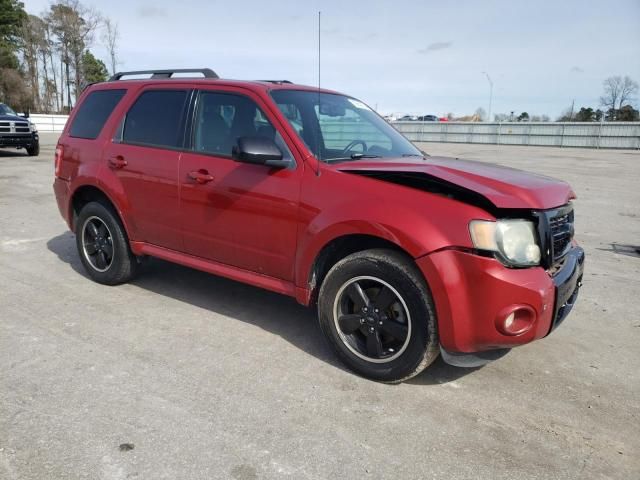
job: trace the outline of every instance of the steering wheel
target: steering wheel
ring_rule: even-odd
[[[367,145],[365,141],[361,140],[354,140],[348,144],[343,150],[341,154],[341,155],[346,156],[348,156],[349,152],[357,145],[362,145],[363,149],[363,153],[366,153],[367,149]]]

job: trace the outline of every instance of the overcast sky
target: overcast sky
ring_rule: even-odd
[[[322,10],[322,86],[354,95],[384,113],[467,114],[479,107],[489,108],[489,84],[482,72],[486,70],[494,81],[493,113],[521,112],[556,116],[575,99],[576,106],[597,106],[604,78],[611,75],[629,75],[640,83],[640,0],[535,0],[531,1],[375,0],[232,0],[81,0],[119,23],[121,69],[211,66],[221,77],[248,79],[285,79],[314,86],[317,82],[317,11]],[[28,13],[41,14],[48,7],[49,0],[23,0]],[[107,54],[97,38],[92,50],[107,63]]]

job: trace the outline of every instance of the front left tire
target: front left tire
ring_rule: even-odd
[[[38,142],[27,148],[26,150],[29,156],[38,156],[40,152],[40,149],[39,142]]]
[[[400,252],[383,249],[372,249],[351,254],[334,265],[323,281],[318,298],[318,310],[320,325],[327,339],[343,363],[357,373],[367,378],[388,383],[397,383],[417,375],[435,360],[439,353],[435,307],[426,282],[412,259]]]

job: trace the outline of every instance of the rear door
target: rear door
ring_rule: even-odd
[[[302,161],[295,162],[292,152],[292,146],[288,145],[277,129],[277,120],[257,95],[237,89],[202,89],[197,95],[190,138],[191,150],[182,154],[180,170],[181,194],[181,213],[186,251],[190,254],[289,281],[293,278]],[[232,149],[240,136],[264,136],[275,140],[285,157],[293,160],[291,169],[278,169],[236,162],[231,157]]]
[[[122,197],[126,199],[130,220],[131,240],[141,241],[176,250],[183,250],[179,205],[179,184],[178,180],[180,151],[183,147],[186,112],[191,90],[186,87],[161,85],[145,87],[133,102],[122,120],[112,141],[107,144],[103,157],[109,175],[116,177],[112,183],[122,189]]]

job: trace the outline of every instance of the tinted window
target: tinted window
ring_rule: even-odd
[[[201,92],[198,101],[197,111],[194,126],[193,149],[200,152],[226,156],[231,156],[233,146],[237,143],[238,137],[264,137],[275,141],[282,152],[284,159],[292,159],[291,154],[281,136],[269,121],[260,108],[251,99],[239,95],[210,92]]]
[[[342,95],[282,89],[272,91],[271,95],[290,124],[313,153],[324,161],[333,161],[353,160],[366,157],[386,157],[421,156],[420,152],[411,143],[367,106],[358,100]]]
[[[187,91],[181,90],[152,90],[145,92],[139,97],[126,115],[122,137],[124,143],[142,144],[155,146],[176,147],[182,146],[182,122],[187,96]]]
[[[126,92],[126,90],[100,90],[91,92],[79,107],[71,126],[69,135],[73,137],[92,139],[97,138],[108,118]]]

